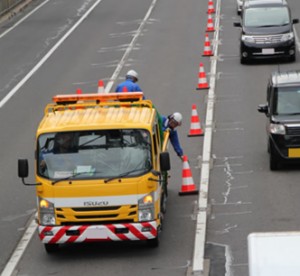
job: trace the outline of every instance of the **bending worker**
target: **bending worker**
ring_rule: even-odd
[[[177,112],[176,112],[172,114],[166,117],[167,116],[161,116],[162,120],[162,130],[164,131],[168,129],[170,130],[170,135],[169,137],[174,150],[179,157],[183,160],[183,151],[179,141],[178,133],[177,132],[176,127],[180,126],[182,122],[182,117],[181,113]]]
[[[138,80],[138,74],[137,72],[133,70],[129,70],[126,75],[126,80],[118,85],[115,92],[125,92],[123,91],[132,92],[142,92],[142,91],[139,85],[137,84]]]

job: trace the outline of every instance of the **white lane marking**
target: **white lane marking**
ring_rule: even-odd
[[[137,38],[140,36],[145,25],[151,14],[153,9],[156,4],[157,0],[153,0],[150,7],[140,25],[137,31],[134,32],[135,34],[131,42],[125,52],[123,56],[115,70],[112,76],[110,81],[107,84],[105,88],[105,93],[109,93],[117,78],[125,64],[125,62],[127,58],[130,53],[134,48]]]
[[[45,1],[38,6],[25,16],[17,22],[11,27],[1,34],[0,33],[0,38],[4,37],[4,36],[15,28],[19,25],[35,12],[43,6],[48,2],[51,0],[47,0]]]
[[[2,108],[11,98],[33,75],[48,59],[57,49],[72,33],[83,21],[95,8],[102,0],[97,0],[90,8],[69,30],[49,51],[34,67],[31,71],[29,71],[25,77],[0,101],[0,108]]]
[[[251,205],[254,203],[250,202],[240,202],[242,201],[234,202],[227,202],[226,204],[222,203],[215,203],[214,199],[213,201],[212,199],[213,203],[210,205],[215,206],[231,206],[246,205]]]
[[[221,235],[227,234],[231,232],[231,230],[233,230],[237,228],[239,226],[236,224],[232,226],[230,226],[227,224],[226,226],[228,227],[220,231],[219,229],[219,231],[215,231],[216,234]]]
[[[234,215],[232,216],[238,215],[242,215],[251,214],[254,212],[250,211],[245,211],[243,212],[236,212],[220,213],[219,213],[214,216],[229,216]]]
[[[32,238],[34,233],[35,233],[37,226],[37,225],[34,219],[32,219],[24,234],[18,244],[12,255],[9,260],[1,274],[1,276],[8,276],[12,275],[13,271],[14,271],[16,266],[21,258],[24,252]],[[37,215],[36,213],[35,216]]]
[[[218,47],[219,43],[214,43],[213,51],[214,55],[211,59],[211,74],[207,99],[206,117],[205,128],[205,132],[203,146],[203,150],[202,165],[200,183],[200,189],[198,201],[198,211],[196,225],[195,239],[193,257],[192,272],[204,272],[204,258],[206,234],[206,229],[208,206],[208,195],[209,179],[211,155],[212,139],[214,123],[213,118],[214,113],[215,95],[216,75],[217,77],[216,71],[218,56]],[[215,26],[217,27],[214,36],[214,41],[217,42],[219,41],[220,12],[221,8],[221,0],[217,0],[216,7]]]

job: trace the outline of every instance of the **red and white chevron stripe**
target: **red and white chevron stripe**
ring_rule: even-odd
[[[150,221],[152,222],[134,223],[114,224],[104,225],[91,225],[69,226],[39,226],[38,228],[40,240],[44,243],[53,243],[57,244],[70,243],[75,243],[109,241],[122,241],[147,240],[156,238],[157,234],[157,225],[156,221]]]

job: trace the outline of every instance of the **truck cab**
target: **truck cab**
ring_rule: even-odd
[[[170,161],[168,151],[168,133],[161,133],[160,122],[160,116],[153,106],[151,100],[143,100],[143,92],[128,93],[90,94],[60,95],[53,97],[53,103],[48,104],[45,108],[45,114],[38,127],[36,134],[35,182],[38,208],[38,228],[39,236],[48,253],[56,251],[60,244],[89,242],[137,240],[146,240],[150,246],[158,246],[159,240],[159,234],[162,228],[163,217],[166,209],[168,170],[170,170]],[[28,176],[28,161],[24,159],[19,159],[19,175],[25,184],[24,178]]]
[[[259,105],[258,111],[265,114],[267,118],[268,151],[270,156],[270,170],[277,170],[285,163],[300,162],[300,71],[296,70],[291,71],[279,72],[272,73],[268,83],[267,92],[267,103]]]

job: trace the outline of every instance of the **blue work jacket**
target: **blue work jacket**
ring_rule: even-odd
[[[116,87],[116,91],[114,92],[123,92],[124,87],[126,87],[128,92],[142,92],[142,91],[138,84],[133,82],[131,79],[126,79],[125,81],[121,83]]]
[[[170,141],[173,147],[175,152],[176,152],[179,157],[183,156],[183,151],[180,144],[178,135],[177,130],[169,128],[168,124],[169,120],[167,117],[163,116],[161,116],[162,120],[162,127],[163,131],[170,129],[170,137],[169,135]]]

